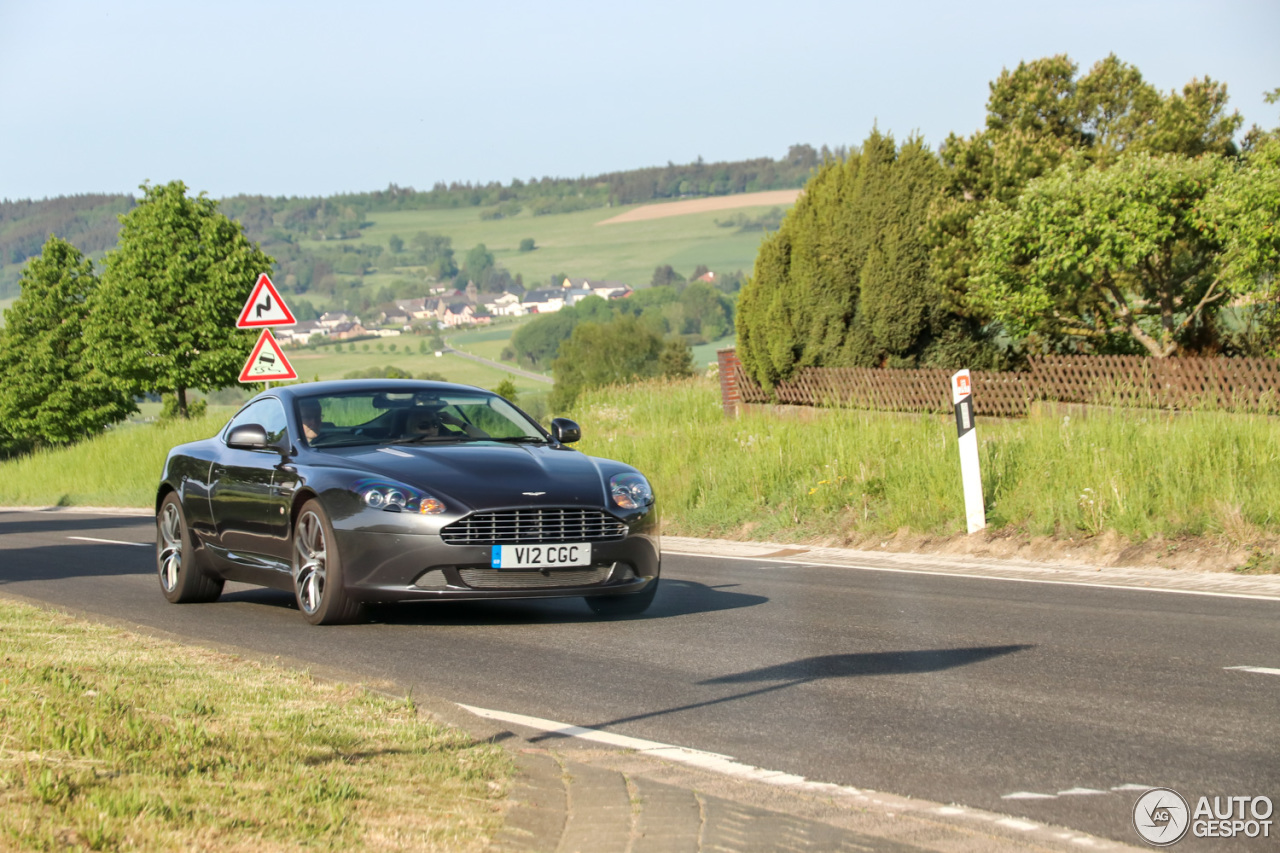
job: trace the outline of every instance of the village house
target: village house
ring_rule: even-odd
[[[340,311],[338,312],[325,312],[318,321],[320,325],[326,328],[333,329],[340,325],[349,323],[360,324],[360,318]]]
[[[336,340],[346,340],[354,338],[366,336],[370,334],[368,330],[358,322],[343,322],[330,328],[329,336]]]
[[[491,301],[483,303],[493,316],[508,316],[512,317],[523,316],[529,311],[522,303],[519,296],[513,293],[505,292]]]
[[[289,326],[278,327],[273,330],[273,335],[281,345],[296,346],[302,346],[309,342],[312,335],[317,335],[328,338],[330,330],[315,321],[302,321]]]
[[[624,282],[613,280],[597,280],[566,278],[561,287],[573,290],[585,290],[606,300],[611,299],[624,298],[631,295],[633,289]]]
[[[492,321],[489,315],[477,315],[474,308],[466,302],[459,301],[447,304],[439,319],[443,326],[453,328],[463,325],[476,324],[488,324]]]

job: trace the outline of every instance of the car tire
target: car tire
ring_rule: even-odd
[[[199,569],[181,501],[176,492],[170,492],[163,500],[156,516],[156,552],[158,577],[162,592],[169,602],[177,604],[215,601],[222,593],[224,580],[211,577]]]
[[[341,562],[331,522],[318,500],[309,500],[302,506],[294,526],[292,567],[296,600],[300,611],[307,621],[315,625],[346,624],[360,619],[364,611],[363,604],[352,599],[346,592]]]
[[[584,599],[592,611],[597,615],[608,617],[619,617],[640,615],[646,611],[652,603],[657,593],[659,582],[659,578],[654,578],[642,592],[632,594],[605,596],[589,596]]]

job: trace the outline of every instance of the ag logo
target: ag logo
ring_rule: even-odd
[[[1182,839],[1188,830],[1190,813],[1186,800],[1170,788],[1153,788],[1138,798],[1133,810],[1133,824],[1140,836],[1151,845],[1163,847],[1171,845]]]

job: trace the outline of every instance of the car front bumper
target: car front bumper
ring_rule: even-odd
[[[660,540],[657,532],[632,532],[623,539],[592,543],[592,565],[584,568],[545,570],[493,569],[491,563],[491,545],[448,545],[436,534],[390,533],[335,529],[347,594],[357,600],[372,603],[415,601],[476,600],[527,598],[555,598],[640,593],[660,575]]]

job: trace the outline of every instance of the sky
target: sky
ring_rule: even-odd
[[[918,0],[914,2],[640,2],[327,2],[0,0],[0,199],[37,199],[84,193],[137,193],[139,184],[179,180],[211,195],[321,196],[398,186],[428,189],[437,181],[483,183],[544,176],[573,177],[665,164],[784,156],[791,144],[855,146],[876,126],[900,139],[917,132],[935,147],[953,131],[964,136],[981,129],[990,80],[1022,61],[1066,52],[1082,70],[1113,52],[1165,93],[1205,74],[1225,83],[1246,125],[1280,126],[1280,105],[1265,105],[1262,94],[1280,86],[1280,0],[1081,0],[1059,3]]]

